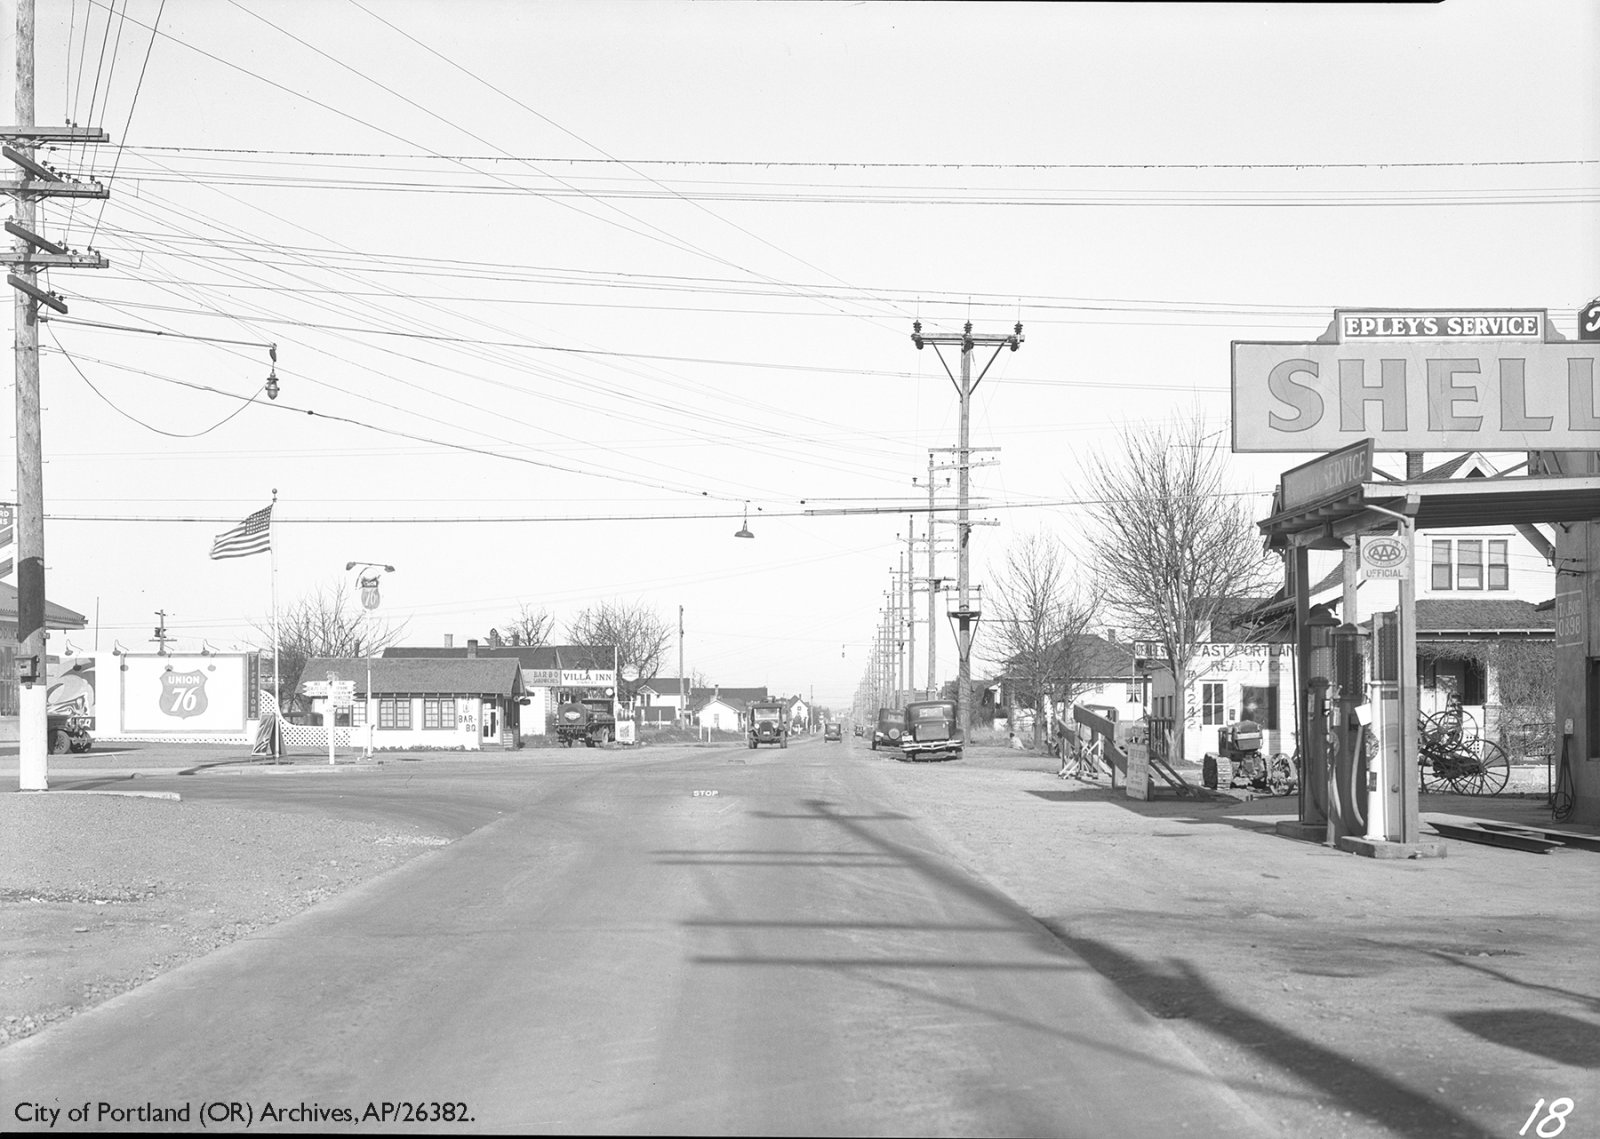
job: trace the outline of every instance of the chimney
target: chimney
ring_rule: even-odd
[[[478,654],[478,647],[479,643],[477,639],[468,639],[466,643],[467,647],[466,654],[468,658],[476,658]]]
[[[453,647],[453,634],[447,632],[444,636],[444,647],[448,649]]]

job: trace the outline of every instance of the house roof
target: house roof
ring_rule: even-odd
[[[745,711],[752,702],[769,700],[768,691],[765,686],[757,688],[731,688],[718,686],[711,688],[691,688],[687,705],[689,711],[698,711],[714,700],[718,701],[737,711]]]
[[[676,677],[664,677],[656,676],[640,684],[640,691],[648,690],[656,694],[678,695],[685,687],[692,688],[692,684],[686,684],[682,678]]]
[[[577,669],[611,669],[614,659],[614,646],[574,646],[566,645],[514,646],[504,645],[497,647],[480,644],[474,650],[466,646],[391,646],[383,650],[383,658],[454,659],[468,659],[469,653],[475,651],[476,659],[516,659],[522,668],[534,670]]]
[[[525,692],[518,663],[510,658],[405,658],[377,657],[370,660],[372,693],[381,695],[422,694],[519,697]],[[307,660],[301,674],[301,689],[306,682],[324,679],[330,671],[344,680],[355,680],[358,692],[365,692],[368,658],[336,658],[318,657]]]
[[[64,607],[51,602],[47,599],[45,603],[45,627],[58,630],[81,629],[87,627],[88,619],[84,616]],[[18,615],[18,591],[14,586],[0,581],[0,623],[16,624]]]
[[[1535,603],[1509,598],[1452,599],[1419,599],[1416,603],[1418,633],[1438,639],[1445,633],[1458,633],[1466,635],[1493,633],[1554,634],[1554,610],[1542,610]]]
[[[1455,477],[1458,471],[1471,460],[1478,457],[1474,451],[1457,455],[1445,462],[1423,472],[1417,476],[1417,481],[1440,481]]]
[[[1100,635],[1088,634],[1078,634],[1068,639],[1074,642],[1071,652],[1075,666],[1075,679],[1126,677],[1132,672],[1133,658],[1132,645],[1110,640]]]

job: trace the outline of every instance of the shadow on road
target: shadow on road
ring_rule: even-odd
[[[1494,1139],[1494,1134],[1464,1115],[1400,1083],[1382,1069],[1341,1054],[1226,999],[1193,962],[1175,955],[1160,962],[1144,961],[1110,943],[1076,935],[1034,919],[1008,897],[953,866],[883,835],[866,823],[905,818],[900,815],[850,815],[835,812],[836,803],[808,799],[804,814],[766,814],[762,817],[812,818],[830,825],[995,914],[1004,927],[1021,933],[1040,925],[1060,944],[1156,1019],[1185,1019],[1242,1047],[1320,1093],[1319,1102],[1360,1115],[1396,1134],[1419,1139],[1448,1135],[1465,1139]],[[712,957],[697,959],[702,964],[787,967],[798,965],[846,970],[893,968],[997,968],[1071,972],[1074,964],[965,962],[945,959],[901,959]],[[1029,1029],[1077,1039],[1069,1030],[986,1008],[982,1014]],[[917,989],[919,997],[958,1004],[947,997]],[[1531,1030],[1532,1024],[1520,1021],[1511,1027]],[[1261,1088],[1251,1085],[1247,1093],[1258,1098]],[[1242,820],[1226,820],[1235,825],[1255,826]],[[1471,1022],[1463,1025],[1472,1031],[1482,1031]],[[701,921],[697,925],[739,924]]]
[[[1593,1069],[1600,1068],[1600,1026],[1565,1014],[1539,1009],[1505,1009],[1501,1010],[1480,1010],[1446,1014],[1446,1018],[1461,1028],[1495,1044],[1538,1056],[1557,1064]]]

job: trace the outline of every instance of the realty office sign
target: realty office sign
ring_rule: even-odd
[[[1600,342],[1552,340],[1544,310],[1439,310],[1339,310],[1327,335],[1315,343],[1232,342],[1233,450],[1237,452],[1335,452],[1369,436],[1378,451],[1600,450]]]

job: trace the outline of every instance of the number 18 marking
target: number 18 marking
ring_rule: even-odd
[[[1534,1129],[1534,1134],[1545,1139],[1552,1139],[1563,1132],[1568,1115],[1575,1109],[1575,1101],[1568,1097],[1561,1097],[1550,1101],[1549,1110]],[[1526,1135],[1530,1126],[1534,1125],[1535,1120],[1546,1101],[1540,1097],[1522,1128],[1518,1131],[1518,1136]],[[1553,1122],[1556,1126],[1551,1130],[1546,1130],[1546,1126]]]

